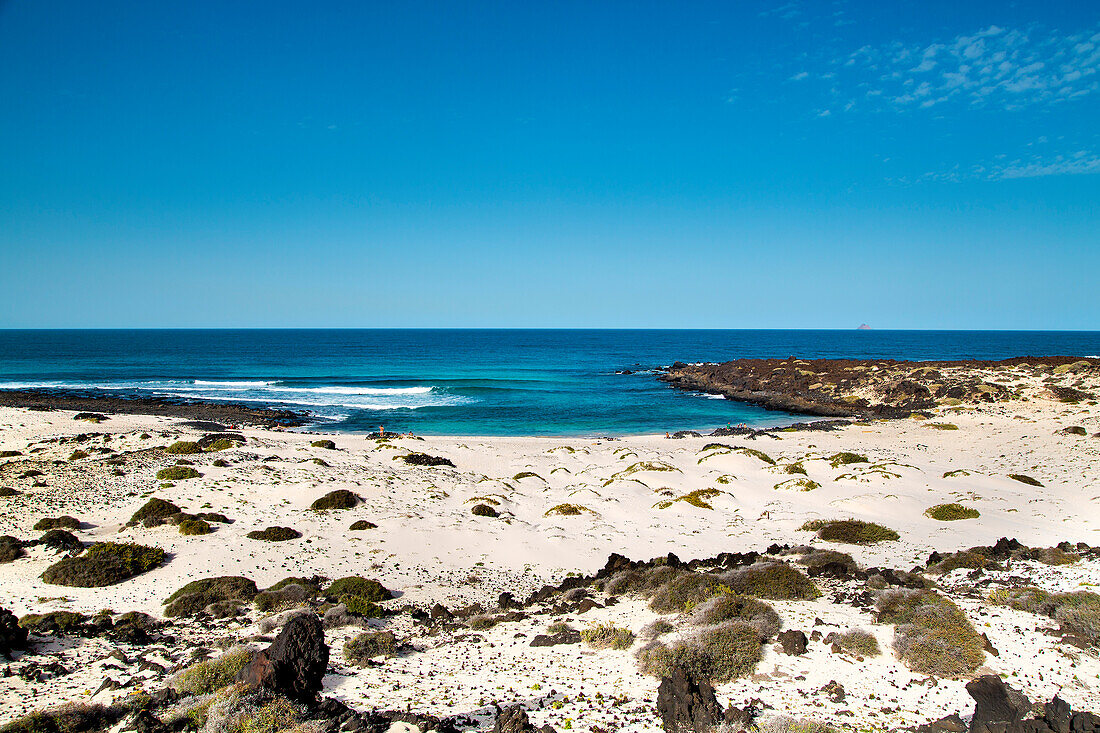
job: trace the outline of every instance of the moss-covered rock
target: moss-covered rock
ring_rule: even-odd
[[[80,555],[63,559],[50,567],[43,573],[42,578],[46,583],[75,587],[99,587],[112,585],[157,567],[164,561],[165,553],[161,548],[128,543],[100,542],[92,545]]]

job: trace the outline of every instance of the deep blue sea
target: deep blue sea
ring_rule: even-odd
[[[410,430],[423,434],[548,435],[603,435],[657,433],[682,429],[704,430],[741,421],[756,426],[792,422],[790,415],[673,389],[656,380],[652,370],[676,361],[720,361],[743,357],[867,357],[909,359],[1002,358],[1025,355],[1100,355],[1100,332],[935,332],[931,331],[667,330],[12,330],[0,331],[0,388],[56,387],[111,391],[115,394],[162,395],[288,407],[313,412],[324,429],[337,431]]]

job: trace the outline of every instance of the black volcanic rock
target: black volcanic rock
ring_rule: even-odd
[[[682,667],[675,667],[670,676],[662,679],[658,689],[657,706],[665,733],[708,733],[719,723],[723,721],[724,714],[716,699],[713,688],[708,682],[695,680]]]
[[[241,670],[237,680],[252,686],[260,687],[303,702],[314,702],[322,688],[322,683],[329,661],[329,648],[325,642],[322,624],[313,613],[303,613],[292,617],[267,649],[259,653],[253,661]]]

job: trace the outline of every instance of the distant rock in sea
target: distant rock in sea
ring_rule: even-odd
[[[865,323],[863,323],[856,329],[859,330],[871,330],[871,326]]]

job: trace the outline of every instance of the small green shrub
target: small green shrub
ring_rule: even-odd
[[[782,467],[785,474],[794,474],[807,475],[807,472],[801,460]]]
[[[23,547],[23,543],[17,538],[9,535],[0,536],[0,563],[8,563],[23,557],[27,554]],[[55,531],[64,531],[62,530],[52,530]]]
[[[186,519],[180,522],[178,526],[178,530],[181,535],[205,535],[213,532],[211,525],[203,519],[196,518],[192,519]]]
[[[984,553],[971,550],[963,550],[950,554],[927,568],[933,573],[942,574],[961,568],[976,569],[990,569],[1000,567],[997,563]]]
[[[591,647],[599,649],[609,648],[619,650],[629,649],[634,644],[634,633],[629,629],[617,627],[610,623],[599,624],[583,630],[580,633],[582,640]]]
[[[829,458],[830,465],[834,468],[838,468],[841,466],[857,463],[870,463],[867,456],[850,452],[838,452]]]
[[[769,465],[776,465],[776,461],[764,452],[752,448],[741,447],[734,449],[740,453],[755,458]]]
[[[241,670],[252,661],[255,655],[253,651],[245,648],[237,648],[229,651],[218,658],[200,662],[181,671],[171,680],[170,685],[180,693],[186,695],[199,695],[212,693],[234,682]]]
[[[232,465],[228,461],[219,458],[214,460],[211,465],[215,467],[223,468]]]
[[[346,596],[358,596],[370,601],[376,602],[392,599],[392,593],[376,580],[368,579],[357,576],[350,576],[333,581],[324,591],[323,595],[331,601],[337,601]]]
[[[454,468],[455,464],[449,459],[443,457],[433,456],[427,454],[414,452],[402,456],[396,457],[411,465],[432,467],[441,466]]]
[[[677,613],[689,611],[702,602],[721,592],[719,579],[709,574],[689,571],[674,572],[666,581],[655,588],[648,606],[657,613]]]
[[[345,606],[346,611],[350,614],[367,618],[381,618],[385,612],[383,608],[375,602],[361,596],[355,595],[346,595],[341,598],[341,601]]]
[[[713,506],[708,502],[712,499],[725,493],[721,490],[710,488],[698,489],[670,500],[664,500],[657,502],[654,506],[660,509],[666,509],[679,502],[683,502],[701,509],[713,510]]]
[[[951,431],[958,430],[958,426],[954,424],[950,423],[938,422],[933,423],[928,423],[926,427],[943,431]]]
[[[881,592],[876,604],[879,622],[896,624],[893,646],[904,663],[915,672],[943,677],[956,677],[972,673],[985,660],[984,641],[971,624],[962,610],[947,598],[928,590],[895,589]]]
[[[700,630],[691,636],[668,645],[658,641],[651,642],[638,651],[639,669],[644,674],[661,678],[669,676],[673,668],[680,667],[696,678],[708,680],[716,684],[721,684],[752,673],[762,656],[762,640],[757,629],[750,625],[734,621]]]
[[[167,447],[164,451],[170,454],[181,455],[201,454],[202,449],[197,442],[189,441],[176,441]]]
[[[760,633],[762,637],[769,638],[779,631],[781,623],[778,615],[770,605],[753,598],[727,592],[723,592],[718,595],[697,605],[692,611],[691,622],[696,625],[703,626],[717,625],[729,621],[740,621],[755,627]]]
[[[545,481],[543,478],[536,473],[531,471],[523,471],[514,475],[513,478],[514,481],[518,481],[522,480],[526,478],[536,478],[540,480]]]
[[[128,524],[144,524],[148,526],[163,524],[169,517],[181,513],[181,508],[171,502],[155,497],[150,499],[132,515]]]
[[[157,567],[164,561],[164,549],[129,543],[99,542],[94,544],[78,556],[65,558],[49,567],[41,576],[45,583],[75,587],[100,587],[114,584]]]
[[[23,454],[19,451],[15,450],[2,450],[0,453],[0,458],[8,458],[21,456]]]
[[[298,725],[305,713],[295,704],[285,698],[278,697],[265,703],[258,708],[242,717],[240,721],[240,733],[276,733],[283,731],[301,730]]]
[[[311,446],[313,447],[331,450],[336,450],[336,445],[334,441],[326,439],[311,442]]]
[[[547,510],[543,516],[576,516],[588,513],[594,513],[589,509],[581,505],[573,504],[559,504]]]
[[[956,469],[945,472],[942,477],[944,478],[965,477],[970,475],[970,473],[964,469]]]
[[[58,634],[62,635],[79,633],[83,630],[88,618],[80,613],[68,611],[55,611],[41,614],[26,614],[18,620],[18,625],[29,632],[39,634]]]
[[[1008,474],[1008,477],[1019,482],[1029,485],[1038,487],[1042,487],[1044,485],[1039,481],[1029,476],[1020,474]]]
[[[170,617],[191,616],[201,612],[213,604],[228,602],[251,602],[258,592],[256,585],[252,580],[238,576],[221,576],[193,581],[180,588],[165,600],[164,616]]]
[[[234,448],[238,445],[233,441],[223,438],[219,438],[211,443],[206,450],[209,452],[220,452]]]
[[[389,631],[382,631],[378,632],[365,632],[349,640],[344,646],[344,656],[349,663],[361,666],[366,666],[370,659],[381,656],[390,657],[395,656],[398,652],[398,642],[394,633]]]
[[[759,562],[749,567],[731,570],[721,576],[722,583],[735,593],[751,597],[775,600],[808,600],[818,598],[821,594],[814,582],[796,568],[783,562]]]
[[[37,531],[43,531],[55,529],[75,530],[80,528],[81,524],[79,520],[69,515],[62,515],[64,516],[49,518],[44,518],[35,523],[33,529]]]
[[[260,530],[250,531],[247,535],[248,538],[256,540],[275,542],[287,541],[300,538],[302,534],[292,528],[279,526],[275,526]]]
[[[849,554],[833,550],[812,548],[811,551],[800,556],[799,562],[811,569],[823,567],[827,565],[838,564],[843,566],[847,572],[851,573],[858,570],[858,565],[853,557]]]
[[[980,512],[975,509],[967,507],[957,503],[949,503],[945,504],[941,504],[931,507],[925,511],[925,515],[930,518],[940,521],[953,521],[977,518],[980,516]]]
[[[335,510],[344,510],[354,508],[360,501],[360,497],[352,491],[345,489],[339,489],[328,493],[312,503],[311,508],[316,511]]]
[[[89,453],[83,450],[77,450],[73,451],[68,458],[69,461],[75,461],[83,459],[89,457]]]
[[[850,519],[848,520],[835,520],[826,522],[817,529],[817,537],[825,541],[864,545],[885,541],[899,540],[899,535],[896,531],[875,523]]]
[[[860,629],[854,629],[836,636],[835,642],[844,651],[857,656],[868,657],[878,656],[882,653],[876,637],[868,631]]]
[[[1064,631],[1080,635],[1094,645],[1100,642],[1100,595],[1087,591],[1052,593],[1033,587],[997,589],[990,594],[989,599],[994,604],[1007,606],[1019,610],[1047,616],[1060,623]]]
[[[495,509],[487,504],[477,504],[471,508],[471,513],[476,516],[495,518],[499,516],[499,512]]]
[[[773,488],[777,490],[787,490],[810,491],[821,488],[821,484],[807,477],[791,479],[775,484]]]
[[[680,470],[670,464],[660,461],[641,461],[635,463],[620,471],[615,473],[603,483],[603,486],[607,486],[618,480],[624,480],[637,473],[644,472],[680,472]]]
[[[157,479],[163,481],[174,481],[198,478],[202,476],[196,469],[186,466],[171,466],[158,471],[156,475]]]
[[[357,520],[350,525],[349,529],[353,531],[367,530],[376,529],[378,525],[367,520]]]

